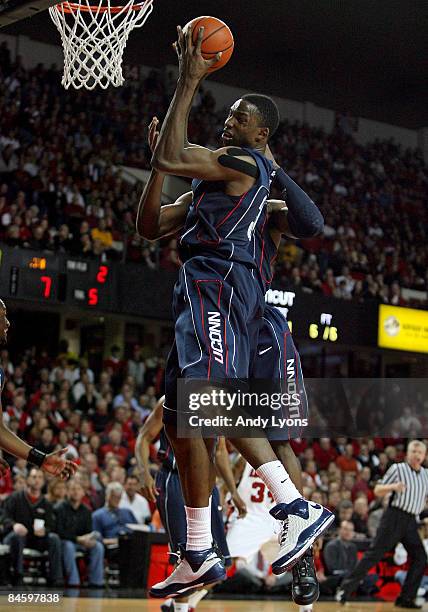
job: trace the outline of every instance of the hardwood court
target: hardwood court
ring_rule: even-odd
[[[56,605],[50,604],[48,609],[52,612],[58,611],[65,612],[124,612],[159,612],[161,602],[157,600],[101,598],[64,598],[61,604]],[[198,611],[203,612],[298,612],[298,607],[291,602],[281,601],[229,601],[211,600],[201,602],[198,606]],[[333,602],[321,602],[314,605],[314,612],[395,612],[399,609],[394,607],[393,603],[362,603],[354,602],[348,604],[344,607]],[[20,612],[46,612],[47,605],[30,605],[32,606],[19,605]],[[1,606],[1,612],[13,611],[13,605],[6,607]],[[428,603],[423,608],[428,611]]]

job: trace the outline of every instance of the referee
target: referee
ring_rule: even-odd
[[[423,544],[418,533],[418,517],[425,507],[426,498],[428,494],[428,470],[422,467],[427,451],[425,444],[417,439],[409,443],[405,462],[392,464],[381,481],[375,487],[374,494],[381,497],[392,493],[389,505],[382,516],[377,533],[370,547],[352,572],[342,583],[336,594],[336,600],[344,604],[371,568],[382,559],[385,553],[395,548],[400,541],[407,551],[410,564],[406,579],[403,585],[401,593],[395,603],[396,607],[408,609],[422,609],[415,602],[416,594],[425,570],[427,558]]]

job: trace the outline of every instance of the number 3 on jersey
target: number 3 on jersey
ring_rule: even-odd
[[[251,494],[251,501],[255,503],[262,503],[265,499],[265,495],[266,487],[265,483],[258,481],[252,482],[252,488],[256,492]],[[274,501],[271,492],[268,490],[267,492],[269,500],[272,502]]]

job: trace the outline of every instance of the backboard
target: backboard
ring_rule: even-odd
[[[4,27],[20,20],[33,16],[38,13],[45,10],[54,5],[57,4],[58,0],[0,0],[0,28]]]

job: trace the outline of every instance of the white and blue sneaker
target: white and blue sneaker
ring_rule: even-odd
[[[162,582],[153,585],[150,591],[151,596],[160,598],[173,597],[188,594],[205,585],[209,585],[226,579],[226,573],[223,560],[217,553],[213,547],[202,551],[185,551],[180,558],[174,570],[168,578]]]
[[[279,537],[280,550],[277,558],[272,564],[272,572],[277,575],[285,572],[292,568],[314,542],[331,524],[334,520],[334,514],[319,504],[300,498],[288,504],[280,503],[270,510],[270,514],[276,519],[282,522],[282,528]]]

